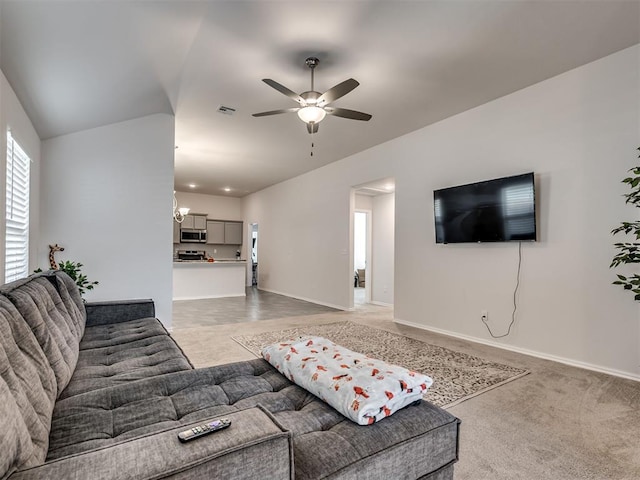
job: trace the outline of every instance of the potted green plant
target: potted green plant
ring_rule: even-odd
[[[627,235],[631,234],[637,241],[619,242],[613,245],[619,251],[614,257],[610,266],[611,268],[629,264],[636,264],[640,263],[640,221],[634,221],[632,222],[621,222],[620,226],[612,230],[613,236],[622,233]],[[627,203],[640,208],[640,167],[635,167],[629,170],[630,175],[621,181],[626,184],[631,188],[631,192],[624,194]],[[613,284],[622,286],[625,290],[629,290],[634,293],[634,300],[640,301],[640,274],[625,275],[617,274],[618,279]]]
[[[59,263],[59,268],[70,276],[75,282],[78,286],[81,296],[84,296],[85,291],[94,289],[94,286],[100,283],[97,281],[89,281],[85,275],[81,273],[81,268],[83,264],[79,262],[65,261]]]
[[[81,272],[82,263],[69,261],[62,262],[58,262],[59,270],[63,271],[75,282],[78,287],[80,295],[83,296],[86,291],[95,289],[93,288],[100,283],[97,281],[89,281],[86,275]],[[42,269],[38,268],[34,273],[42,272]]]

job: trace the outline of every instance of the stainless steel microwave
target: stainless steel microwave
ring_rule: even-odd
[[[207,230],[189,229],[180,229],[180,243],[206,243],[207,239]]]

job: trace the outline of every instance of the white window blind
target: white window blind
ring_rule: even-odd
[[[526,215],[533,212],[534,192],[533,185],[529,184],[525,184],[521,185],[515,185],[503,189],[503,205],[506,205],[506,216]]]
[[[525,235],[535,231],[535,220],[532,214],[534,210],[534,189],[532,184],[523,184],[504,188],[502,192],[503,196],[502,203],[506,205],[505,210],[506,214],[505,219],[505,234],[506,238],[511,238],[520,235]]]
[[[28,276],[29,246],[29,195],[30,159],[23,150],[15,141],[9,131],[7,134],[6,203],[5,265],[5,283]]]

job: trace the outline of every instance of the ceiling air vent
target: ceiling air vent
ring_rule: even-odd
[[[234,108],[222,105],[219,105],[217,109],[218,112],[227,115],[234,115],[236,111],[236,109]]]

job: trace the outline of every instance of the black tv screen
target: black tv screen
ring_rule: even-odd
[[[434,191],[434,204],[436,243],[502,242],[515,241],[536,241],[535,191],[533,172],[519,175],[442,189]]]

